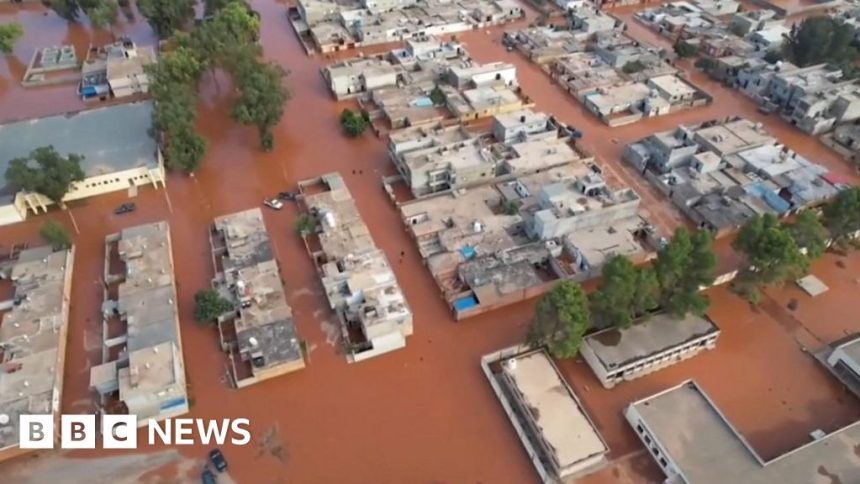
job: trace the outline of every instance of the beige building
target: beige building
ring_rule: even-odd
[[[157,142],[148,134],[152,123],[153,105],[151,101],[119,105],[4,124],[0,126],[0,172],[4,172],[12,159],[26,156],[35,148],[52,145],[61,155],[76,154],[84,156],[81,166],[85,174],[85,179],[74,184],[63,200],[69,202],[116,191],[126,190],[132,196],[141,185],[165,186],[166,181],[164,164]],[[31,213],[46,212],[53,202],[41,194],[19,191],[0,178],[0,226],[23,221]]]
[[[305,364],[301,345],[296,330],[291,309],[287,302],[279,272],[279,264],[275,258],[260,209],[256,208],[220,217],[215,220],[210,239],[216,272],[213,286],[226,299],[233,303],[235,309],[219,318],[218,325],[223,349],[230,354],[234,384],[239,388],[304,368]]]
[[[53,415],[55,428],[59,428],[60,404],[62,395],[74,250],[54,251],[48,246],[22,251],[16,258],[0,263],[0,288],[11,286],[10,300],[0,301],[0,363],[4,369],[0,373],[0,461],[29,452],[19,448],[19,416],[25,414]]]
[[[149,419],[162,420],[187,413],[189,409],[177,303],[171,238],[168,223],[163,221],[129,228],[106,238],[105,257],[105,300],[102,306],[103,316],[103,331],[102,364],[90,369],[90,387],[103,397],[116,395],[128,414],[137,416],[139,426],[145,425]]]
[[[547,353],[541,350],[518,353],[516,348],[509,348],[482,358],[482,367],[503,407],[521,440],[543,483],[567,482],[597,470],[605,464],[609,449],[574,392],[563,378]],[[499,370],[493,371],[490,366],[497,362]]]
[[[338,315],[349,362],[357,362],[405,347],[407,337],[413,333],[413,315],[386,256],[374,243],[341,176],[335,172],[317,179],[304,181],[299,184],[310,216],[315,219],[319,229],[308,237],[308,246],[317,268],[330,306]],[[306,193],[307,188],[321,184],[325,191]],[[310,249],[318,243],[319,250]]]
[[[714,349],[720,332],[714,323],[708,318],[690,314],[682,318],[676,318],[662,312],[626,328],[609,328],[586,336],[580,350],[582,356],[605,388],[611,388],[619,383],[641,377],[694,356],[706,349]]]

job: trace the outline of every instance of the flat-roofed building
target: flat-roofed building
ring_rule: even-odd
[[[667,477],[667,482],[694,484],[719,484],[732,483],[755,484],[808,484],[821,482],[838,483],[860,482],[860,461],[856,450],[860,442],[860,421],[826,435],[816,437],[813,441],[768,461],[764,461],[728,421],[700,386],[691,379],[677,386],[630,404],[625,411],[626,418]]]
[[[484,370],[539,474],[543,482],[550,483],[582,476],[598,469],[605,464],[609,449],[574,392],[564,380],[547,353],[541,350],[517,354],[513,348],[482,358]],[[494,371],[491,367],[494,363],[499,370]]]
[[[19,416],[29,414],[53,416],[55,428],[59,428],[61,398],[62,394],[74,249],[54,252],[49,246],[22,251],[16,258],[0,264],[0,284],[12,283],[12,300],[0,301],[0,361],[0,416],[6,417],[0,420],[0,460],[5,460],[30,451],[19,447]]]
[[[104,397],[118,392],[118,399],[125,406],[128,414],[137,416],[139,426],[145,425],[148,419],[162,420],[184,414],[189,410],[184,362],[178,314],[171,238],[168,223],[162,221],[128,228],[106,238],[104,283],[106,287],[103,306],[103,329],[102,364],[90,368],[90,387]]]
[[[586,337],[580,350],[582,356],[605,388],[611,388],[621,382],[638,378],[696,355],[703,350],[715,348],[720,330],[707,316],[702,317],[692,314],[679,318],[660,312],[627,328],[610,328],[590,334]]]
[[[5,172],[11,160],[27,156],[38,147],[51,146],[64,157],[70,154],[82,155],[81,167],[85,175],[84,180],[73,184],[63,200],[68,202],[115,191],[126,190],[135,191],[136,187],[151,184],[155,186],[166,183],[163,161],[157,142],[149,133],[152,122],[153,105],[150,100],[135,103],[119,105],[3,124],[0,128],[0,172]],[[29,213],[45,212],[53,202],[42,194],[19,191],[4,180],[0,180],[0,225],[23,221]]]
[[[407,337],[413,333],[412,313],[386,256],[374,243],[343,179],[338,173],[329,173],[317,179],[300,181],[299,185],[308,213],[316,222],[317,229],[310,236],[320,248],[311,252],[330,306],[338,316],[349,362],[357,362],[405,347]],[[314,190],[321,184],[324,191]]]
[[[273,252],[260,209],[256,208],[219,217],[215,220],[210,238],[216,271],[213,285],[221,296],[233,303],[235,309],[217,318],[223,349],[230,354],[234,383],[240,388],[304,368],[305,364],[291,309],[287,302],[279,272],[279,266]]]
[[[860,398],[860,333],[853,333],[830,344],[824,355],[824,361],[827,367],[852,391]]]

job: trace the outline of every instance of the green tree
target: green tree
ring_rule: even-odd
[[[234,305],[228,300],[224,298],[215,290],[210,289],[208,290],[202,290],[195,294],[195,304],[194,317],[199,322],[206,323],[215,321],[220,316],[225,313],[234,309]]]
[[[783,44],[783,53],[788,60],[801,67],[822,63],[827,63],[851,71],[859,53],[853,42],[855,33],[852,27],[837,19],[826,16],[813,16],[791,26],[791,30]]]
[[[711,236],[707,231],[699,230],[691,236],[685,227],[677,229],[671,241],[659,250],[653,266],[660,290],[659,303],[662,308],[677,317],[682,317],[689,313],[702,315],[708,307],[708,299],[701,293],[700,289],[713,283],[716,264],[716,256],[713,250]]]
[[[842,191],[832,201],[824,207],[823,214],[823,221],[825,226],[836,244],[841,247],[846,247],[855,233],[860,229],[860,187],[852,187]]]
[[[81,9],[77,0],[46,0],[46,5],[60,17],[69,21],[76,21],[81,11]]]
[[[283,82],[287,74],[283,69],[276,65],[260,62],[255,59],[251,61],[239,63],[239,70],[234,73],[234,78],[241,94],[233,107],[232,114],[233,119],[245,125],[256,125],[262,148],[267,151],[272,150],[274,143],[273,128],[279,123],[283,115],[285,104],[291,95]]]
[[[447,98],[444,92],[437,84],[430,93],[429,96],[431,100],[435,106],[443,106],[446,104]]]
[[[698,52],[698,47],[683,40],[676,43],[674,47],[675,53],[680,57],[685,58],[695,56]]]
[[[49,220],[41,226],[39,231],[40,237],[56,249],[66,249],[72,246],[72,242],[71,238],[65,227],[60,223],[53,220]]]
[[[623,65],[622,69],[623,73],[632,74],[640,72],[646,68],[645,64],[638,60],[634,60],[628,62]]]
[[[82,155],[70,154],[66,157],[62,156],[51,146],[35,148],[28,156],[11,160],[5,174],[6,180],[17,189],[41,194],[58,204],[62,206],[62,199],[69,191],[74,183],[84,179],[84,173],[81,167]]]
[[[101,28],[110,27],[112,32],[112,26],[116,19],[118,11],[118,6],[115,0],[98,0],[93,6],[93,7],[85,11],[92,24],[96,27]]]
[[[501,209],[504,214],[509,215],[514,215],[518,214],[521,203],[515,200],[504,200],[501,205]]]
[[[636,268],[628,258],[621,256],[615,256],[604,265],[602,271],[602,280],[596,291],[591,294],[590,307],[593,319],[599,327],[607,327],[611,326],[628,327],[633,321],[632,309],[632,300],[636,284]]]
[[[781,51],[776,49],[772,49],[767,51],[763,57],[764,61],[770,64],[775,64],[780,61],[784,60],[784,57]]]
[[[193,173],[199,168],[206,151],[206,140],[200,136],[194,131],[193,126],[183,126],[169,133],[167,137],[167,149],[165,153],[167,165],[172,168],[180,169],[188,173]]]
[[[749,220],[742,228],[733,243],[733,247],[745,255],[749,266],[742,272],[741,281],[746,286],[743,292],[754,299],[760,288],[766,285],[780,285],[786,281],[799,278],[808,270],[808,260],[801,252],[788,230],[782,226],[774,215],[766,214]]]
[[[792,237],[799,248],[805,248],[807,257],[811,259],[815,259],[820,257],[824,254],[826,247],[827,231],[820,221],[818,216],[815,212],[807,210],[799,214],[793,223],[787,225],[788,232]]]
[[[739,23],[729,23],[728,29],[731,33],[739,37],[745,37],[749,31],[749,26],[745,24]]]
[[[4,54],[11,54],[17,41],[23,36],[23,29],[21,25],[15,21],[11,23],[7,23],[0,25],[0,51]]]
[[[346,134],[351,137],[357,137],[362,135],[368,127],[368,122],[359,114],[357,114],[348,109],[344,109],[340,116],[340,122],[343,129]]]
[[[297,234],[303,237],[316,232],[319,222],[316,218],[311,216],[307,214],[303,214],[298,217],[295,223],[295,230]]]
[[[563,280],[554,286],[552,290],[541,299],[537,306],[535,317],[532,322],[527,335],[528,342],[533,345],[546,345],[553,356],[559,358],[570,358],[576,356],[582,343],[585,334],[589,327],[590,318],[589,313],[588,298],[579,284],[568,280]]]
[[[141,13],[147,20],[153,30],[159,38],[164,39],[168,38],[174,31],[180,30],[190,22],[194,17],[195,13],[194,8],[196,0],[137,0],[138,8]]]
[[[694,65],[698,68],[707,73],[714,69],[717,65],[716,61],[710,58],[703,57],[698,59],[697,59]]]
[[[634,288],[634,292],[631,299],[631,312],[634,318],[642,317],[659,305],[660,287],[656,276],[656,272],[650,267],[642,267],[637,270]]]

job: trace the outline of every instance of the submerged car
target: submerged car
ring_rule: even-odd
[[[228,468],[227,462],[223,454],[218,448],[211,450],[209,454],[209,459],[212,464],[218,472],[223,472]]]
[[[274,199],[267,199],[263,202],[266,206],[275,210],[279,210],[283,208],[283,202],[276,198],[272,198]]]
[[[298,194],[298,193],[290,191],[283,191],[278,194],[278,199],[286,201],[293,201],[297,198]]]
[[[136,205],[133,203],[124,203],[115,209],[114,212],[117,215],[133,212],[136,210]]]
[[[201,475],[201,480],[203,484],[215,484],[218,482],[217,481],[214,475],[211,470],[207,469],[204,469]]]

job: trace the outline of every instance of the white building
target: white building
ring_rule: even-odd
[[[510,348],[482,358],[483,368],[535,467],[544,483],[553,483],[583,476],[598,469],[605,464],[609,449],[574,392],[567,384],[545,351],[533,351],[517,354],[517,348]],[[500,371],[490,370],[490,363],[500,362]]]
[[[81,166],[87,178],[75,184],[64,198],[66,202],[121,190],[135,191],[142,185],[164,186],[166,181],[163,160],[156,141],[148,134],[152,123],[153,102],[149,101],[138,102],[9,123],[0,126],[0,173],[4,173],[11,160],[29,155],[33,149],[51,145],[62,155],[75,154],[84,156]],[[0,226],[23,221],[29,213],[45,212],[53,202],[41,194],[18,191],[0,178]]]
[[[127,408],[128,414],[137,416],[139,426],[145,425],[148,419],[162,420],[184,414],[189,410],[184,362],[178,312],[171,239],[167,221],[125,228],[121,233],[109,235],[106,239],[104,281],[106,287],[115,286],[115,299],[111,298],[111,291],[106,289],[103,307],[103,331],[102,364],[90,368],[90,387],[103,396],[115,394]],[[125,270],[116,274],[110,271],[118,265]],[[111,262],[117,259],[123,263]]]
[[[19,416],[23,414],[52,415],[55,427],[59,429],[70,300],[71,282],[73,269],[74,249],[54,252],[49,246],[23,250],[16,258],[0,263],[0,278],[11,281],[12,292],[7,293],[10,299],[0,301],[0,361],[4,370],[0,373],[0,415],[7,417],[0,420],[0,461],[29,451],[19,448]]]
[[[691,379],[677,386],[630,404],[625,411],[625,417],[666,476],[666,482],[685,484],[776,484],[849,483],[860,482],[860,468],[856,451],[860,436],[860,421],[831,433],[813,432],[811,441],[782,455],[766,460],[755,451],[732,425],[698,384]]]
[[[677,318],[662,313],[624,329],[610,328],[592,334],[586,337],[580,350],[582,356],[605,388],[611,388],[621,382],[631,380],[669,366],[694,356],[704,350],[715,348],[720,331],[709,318],[689,315],[683,318]]]
[[[330,173],[317,180],[306,180],[299,183],[300,189],[320,182],[328,191],[303,195],[309,214],[317,219],[320,250],[311,254],[317,267],[330,306],[339,316],[348,362],[357,362],[405,347],[407,337],[413,333],[413,316],[386,255],[376,247],[340,174]]]
[[[485,64],[454,66],[449,68],[449,82],[455,87],[459,89],[467,88],[470,86],[480,86],[497,82],[502,82],[508,85],[517,85],[516,69],[513,64],[502,62],[492,62]]]

